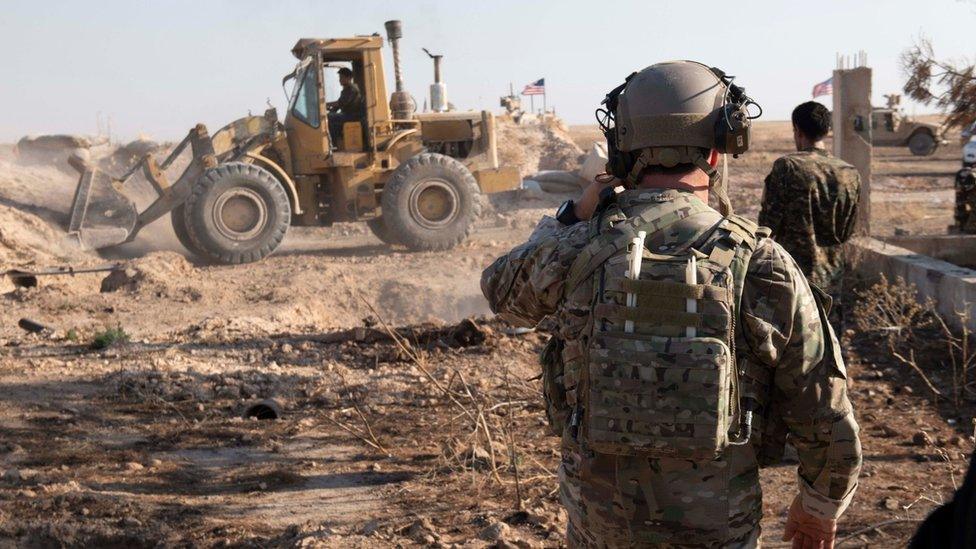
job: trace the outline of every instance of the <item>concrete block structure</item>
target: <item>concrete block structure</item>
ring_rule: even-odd
[[[976,236],[965,236],[953,241],[954,236],[948,237],[935,236],[903,237],[882,240],[863,236],[853,241],[854,261],[858,272],[869,281],[877,278],[882,272],[891,282],[899,278],[917,287],[920,300],[932,299],[936,309],[947,323],[960,329],[964,320],[970,330],[976,330],[976,271],[943,260],[928,254],[937,253],[949,258],[962,258],[962,251],[950,250],[957,245],[972,252],[976,249]],[[969,254],[970,261],[976,258]]]
[[[862,182],[860,195],[857,233],[863,235],[870,234],[870,203],[872,147],[871,134],[871,86],[872,72],[870,68],[863,65],[847,69],[840,60],[832,78],[833,94],[832,124],[833,128],[833,154],[856,167],[860,173]],[[866,62],[865,55],[859,54],[859,63]]]

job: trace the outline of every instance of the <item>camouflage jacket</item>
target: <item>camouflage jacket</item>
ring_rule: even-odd
[[[745,391],[758,400],[761,407],[752,445],[729,447],[721,458],[710,462],[604,455],[592,451],[571,436],[568,426],[563,432],[560,492],[570,518],[570,538],[583,546],[635,545],[698,547],[737,546],[757,535],[762,509],[758,472],[760,457],[773,438],[787,434],[800,456],[799,489],[804,508],[820,517],[838,517],[846,509],[856,488],[861,456],[857,427],[846,392],[846,372],[835,341],[811,289],[794,261],[776,242],[764,238],[751,257],[743,285],[740,309],[737,313],[736,356],[744,375]],[[554,318],[566,368],[583,353],[580,340],[586,335],[594,277],[566,296],[567,271],[591,237],[591,221],[565,226],[545,217],[528,241],[492,263],[482,274],[482,289],[493,311],[516,325],[534,326],[546,317]],[[617,199],[626,215],[632,206],[678,200],[698,200],[691,195],[671,190],[624,191]],[[688,235],[666,229],[647,235],[647,248],[677,246]],[[565,399],[572,405],[576,398],[573,376],[563,377]],[[709,240],[698,248],[708,252]]]
[[[861,182],[859,173],[854,167],[821,149],[812,149],[786,155],[777,160],[766,178],[759,223],[771,229],[773,238],[794,258],[810,282],[829,292],[834,292],[839,284],[843,266],[842,244],[848,240],[854,230]]]

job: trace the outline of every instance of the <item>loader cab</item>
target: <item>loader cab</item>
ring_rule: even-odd
[[[389,125],[390,113],[387,101],[381,54],[382,39],[377,35],[343,39],[300,39],[291,51],[300,62],[295,70],[285,79],[294,81],[284,124],[295,172],[301,174],[319,173],[325,168],[348,164],[353,156],[360,156],[369,151],[378,131],[382,132]],[[334,72],[341,67],[352,69],[354,82],[358,85],[363,98],[364,115],[359,121],[348,121],[335,133],[344,137],[335,144],[330,138],[326,103],[337,100],[341,91]]]

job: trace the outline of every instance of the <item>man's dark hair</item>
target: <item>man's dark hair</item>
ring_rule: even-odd
[[[797,106],[792,113],[792,124],[801,131],[804,135],[812,140],[820,140],[828,134],[831,128],[831,113],[825,106],[817,102],[812,101],[808,101]]]
[[[351,69],[344,67],[343,67],[338,70],[338,74],[339,76],[352,77],[353,73]]]

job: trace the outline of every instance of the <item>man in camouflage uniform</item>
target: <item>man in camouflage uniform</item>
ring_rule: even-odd
[[[844,264],[843,245],[854,231],[861,182],[859,173],[853,166],[833,156],[825,149],[823,139],[831,128],[831,114],[822,104],[811,101],[797,106],[792,113],[793,133],[797,152],[778,158],[766,178],[759,224],[770,229],[773,237],[796,261],[810,282],[839,299]]]
[[[949,231],[965,234],[976,234],[976,174],[973,170],[973,166],[965,165],[957,173],[955,179],[956,206],[954,218],[956,223]]]
[[[533,327],[548,316],[555,320],[556,334],[543,353],[543,382],[549,420],[561,438],[560,495],[569,517],[567,537],[570,547],[757,547],[763,506],[758,467],[781,459],[787,433],[799,456],[798,493],[790,509],[784,539],[793,539],[795,547],[832,547],[837,520],[852,500],[861,460],[858,430],[846,392],[846,373],[835,336],[826,321],[820,301],[789,254],[773,239],[759,239],[744,270],[740,304],[734,316],[734,348],[744,396],[754,399],[757,420],[749,444],[726,447],[715,460],[698,460],[618,455],[594,452],[578,425],[578,414],[588,414],[578,403],[585,389],[587,340],[592,332],[595,275],[572,288],[568,281],[576,261],[594,237],[596,224],[606,223],[601,205],[612,199],[611,184],[593,183],[577,202],[565,204],[555,218],[545,217],[527,241],[493,263],[483,273],[481,287],[494,312],[512,323]],[[664,138],[637,143],[621,150],[660,152],[654,145],[695,146],[685,162],[669,166],[647,163],[615,199],[623,218],[637,212],[666,211],[669,218],[646,236],[645,250],[671,250],[690,245],[708,255],[718,240],[729,235],[728,220],[707,206],[709,189],[717,189],[716,156],[708,150],[710,140],[693,138],[694,132],[710,132],[724,97],[724,86],[694,62],[671,62],[647,67],[626,87],[630,113],[617,113],[616,128],[627,123],[632,135],[654,135],[657,129],[639,126],[677,114],[678,123],[665,123]],[[631,112],[636,108],[666,110],[642,117]],[[690,89],[681,82],[700,83]]]

